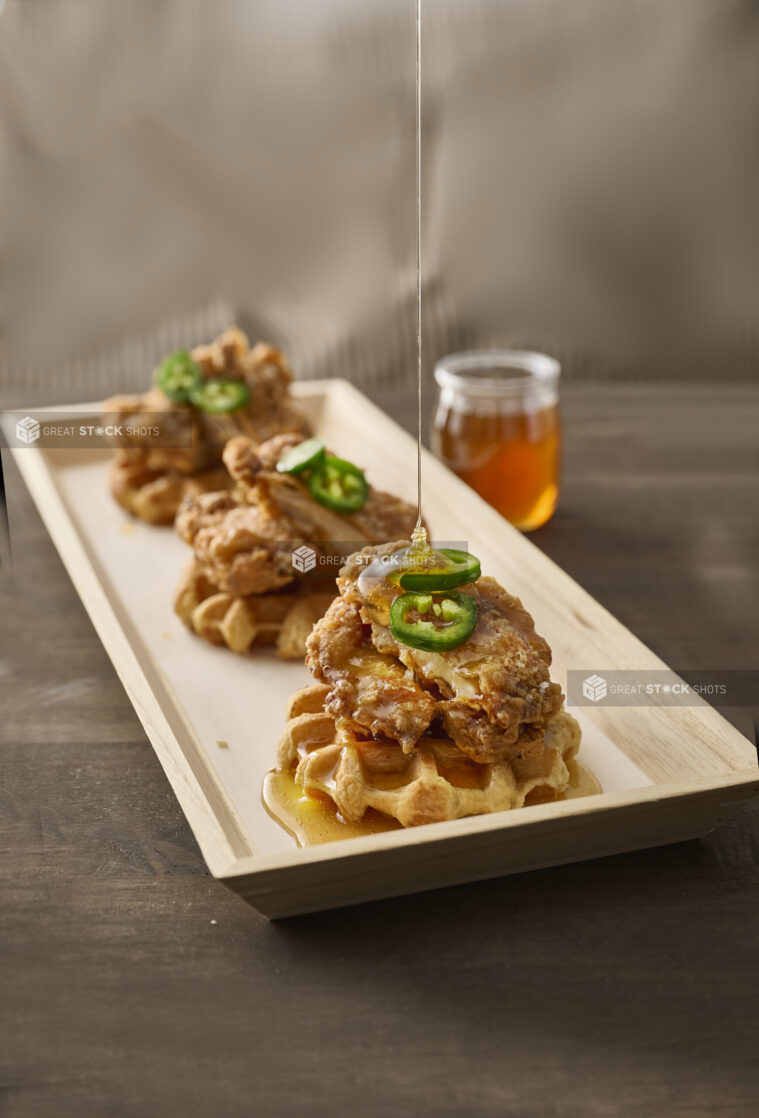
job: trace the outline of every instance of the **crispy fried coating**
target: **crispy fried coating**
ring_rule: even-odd
[[[393,737],[407,751],[411,750],[434,716],[435,702],[394,657],[376,652],[369,638],[369,627],[362,622],[358,605],[338,597],[314,628],[306,643],[306,662],[315,679],[331,686],[325,709],[340,725],[350,726],[355,733]]]
[[[243,436],[231,438],[222,455],[235,490],[184,500],[176,516],[177,533],[194,549],[195,558],[204,574],[221,591],[244,596],[277,589],[302,576],[292,566],[292,552],[305,544],[323,555],[339,559],[368,540],[356,521],[357,514],[340,515],[324,507],[311,496],[304,482],[276,471],[276,463],[286,450],[302,441],[303,436],[293,433],[278,435],[260,445]],[[397,532],[415,521],[415,511],[410,505],[375,489],[369,496],[376,513],[362,522],[378,531],[390,525]]]
[[[356,824],[370,808],[394,818],[406,827],[521,807],[532,797],[554,798],[567,792],[581,735],[577,721],[563,709],[561,689],[550,680],[551,651],[520,601],[487,576],[459,589],[477,601],[478,621],[470,637],[455,649],[437,654],[418,650],[396,641],[389,627],[390,606],[401,590],[393,575],[395,553],[409,546],[408,539],[368,548],[349,557],[338,578],[339,595],[308,637],[306,662],[317,682],[292,698],[278,752],[278,768],[293,771],[295,782],[309,794],[331,799],[344,819]]]
[[[291,433],[280,435],[257,446],[244,437],[232,438],[225,448],[223,457],[230,474],[237,484],[241,499],[253,504],[265,504],[274,516],[276,511],[288,515],[303,535],[329,552],[334,553],[333,544],[339,544],[339,552],[344,555],[368,543],[377,543],[409,533],[416,523],[416,508],[409,503],[371,486],[365,505],[355,513],[341,515],[311,498],[306,481],[300,477],[279,473],[275,465],[285,452],[302,441],[302,436]]]
[[[460,590],[470,594],[478,604],[478,622],[470,638],[459,647],[445,653],[424,652],[396,641],[389,627],[389,610],[393,599],[402,592],[396,584],[384,578],[359,578],[372,561],[394,554],[405,542],[378,548],[367,548],[351,557],[342,570],[338,582],[343,599],[359,610],[364,623],[370,625],[372,647],[380,654],[398,660],[425,691],[434,697],[435,710],[448,734],[461,750],[478,762],[492,762],[516,756],[525,745],[541,736],[547,720],[561,708],[564,699],[560,687],[550,679],[551,652],[548,644],[535,631],[533,620],[520,601],[502,588],[493,578],[484,577]],[[399,741],[398,734],[388,728],[385,733]]]
[[[206,578],[220,591],[236,595],[259,594],[285,586],[295,578],[291,557],[293,548],[300,545],[294,526],[286,517],[271,517],[259,506],[241,505],[232,492],[207,494],[185,500],[178,511],[175,524],[177,532],[193,548],[196,562]]]

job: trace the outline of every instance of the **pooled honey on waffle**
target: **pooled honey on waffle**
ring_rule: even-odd
[[[265,778],[262,797],[265,808],[274,819],[295,837],[301,847],[403,829],[398,821],[369,808],[359,822],[351,823],[344,820],[329,797],[325,794],[313,791],[307,795],[295,781],[293,771],[272,770]],[[537,788],[527,795],[523,808],[599,794],[602,790],[599,782],[593,773],[571,757],[567,762],[570,783],[564,792],[556,793],[547,787]],[[445,774],[465,786],[471,786],[477,778],[469,764],[462,773],[451,771]]]

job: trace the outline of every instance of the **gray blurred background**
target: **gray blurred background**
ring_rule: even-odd
[[[147,385],[154,363],[169,349],[207,339],[231,321],[287,350],[299,377],[346,376],[386,403],[410,399],[415,371],[414,0],[7,0],[0,15],[0,168],[3,200],[0,373],[6,405],[88,399]],[[759,370],[759,224],[756,213],[759,160],[759,3],[755,0],[424,0],[424,332],[426,377],[435,358],[454,349],[500,343],[532,346],[559,356],[568,378],[753,380]]]

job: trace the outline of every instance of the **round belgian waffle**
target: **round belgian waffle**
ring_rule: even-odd
[[[282,659],[302,659],[305,654],[305,642],[314,624],[324,613],[333,599],[333,594],[305,590],[299,583],[278,592],[243,596],[218,591],[203,573],[196,561],[192,560],[184,569],[175,596],[175,611],[187,626],[199,636],[211,643],[226,646],[234,652],[243,653],[258,645],[275,645],[277,653]]]
[[[339,727],[323,708],[330,688],[317,683],[294,694],[288,709],[288,722],[278,745],[278,764],[281,769],[295,770],[295,781],[307,792],[327,793],[347,822],[358,822],[369,807],[396,819],[405,827],[521,807],[531,792],[561,794],[569,784],[568,761],[576,754],[580,741],[580,727],[572,716],[562,710],[548,720],[543,737],[530,741],[508,761],[476,763],[443,734],[425,733],[411,752],[405,752],[395,740],[361,739],[349,728]]]

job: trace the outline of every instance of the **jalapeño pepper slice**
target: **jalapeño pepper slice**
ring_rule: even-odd
[[[449,651],[464,643],[471,635],[477,623],[478,610],[476,601],[468,594],[455,590],[436,595],[412,592],[402,594],[393,601],[390,611],[390,630],[397,640],[413,648],[433,652]]]
[[[310,438],[295,446],[285,453],[277,463],[277,471],[289,474],[299,474],[320,465],[324,461],[325,455],[324,443],[319,438]]]
[[[398,583],[405,590],[437,592],[450,589],[475,581],[480,577],[481,571],[479,560],[469,552],[453,549],[440,549],[430,553],[429,558],[422,561],[422,565],[419,569],[401,572]]]
[[[176,402],[186,402],[190,397],[191,392],[201,384],[202,380],[201,370],[187,351],[179,351],[165,357],[156,370],[156,384],[169,399]]]
[[[205,381],[190,392],[190,401],[197,407],[204,411],[211,413],[218,413],[234,411],[244,406],[250,400],[250,392],[248,386],[242,381],[229,378],[216,377]]]
[[[368,498],[369,488],[362,471],[351,463],[331,455],[326,455],[323,463],[312,472],[309,479],[309,490],[312,497],[327,508],[340,513],[352,513],[362,508]]]

